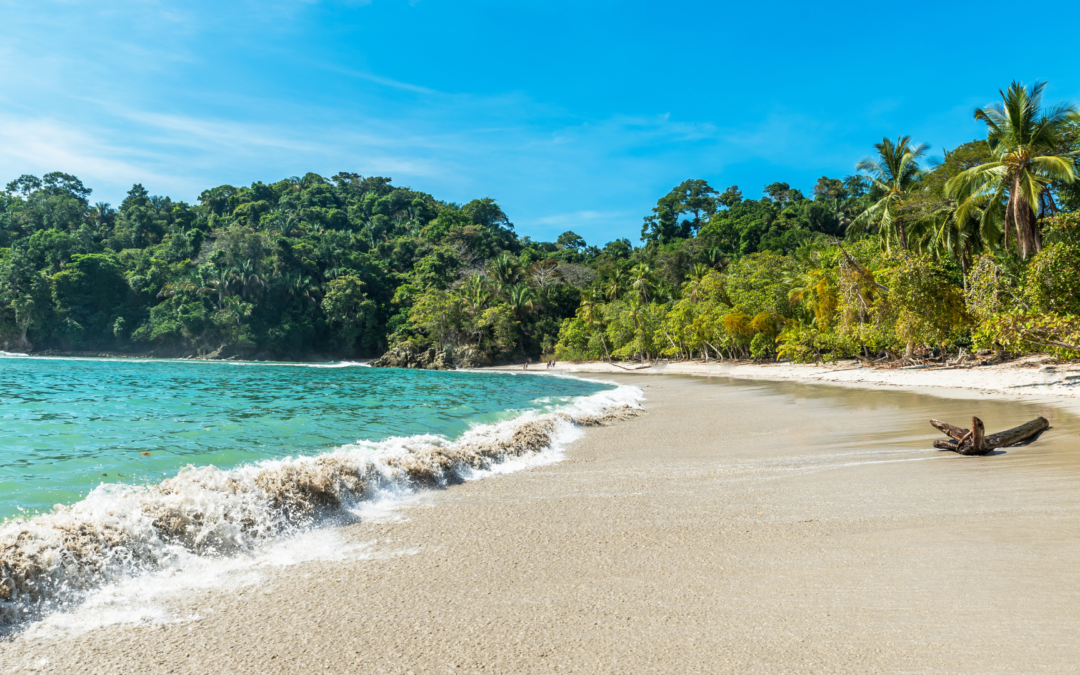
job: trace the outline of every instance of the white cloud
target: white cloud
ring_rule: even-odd
[[[571,226],[575,224],[586,224],[598,221],[612,221],[633,216],[632,212],[626,211],[603,211],[584,210],[568,213],[555,214],[538,218],[532,221],[539,225],[546,225],[562,227]]]
[[[137,180],[145,182],[173,183],[175,177],[160,173],[145,164],[133,162],[123,158],[127,149],[111,146],[85,130],[49,119],[30,120],[0,116],[0,147],[5,148],[0,158],[0,171],[12,178],[25,173],[41,174],[51,171],[62,171],[94,179],[91,185],[104,183],[117,188],[124,186],[124,181],[116,182],[119,177],[132,177],[128,187]]]

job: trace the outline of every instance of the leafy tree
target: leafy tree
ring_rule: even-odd
[[[698,231],[717,209],[716,191],[708,185],[706,181],[692,179],[683,182],[658,201],[652,215],[645,218],[641,236],[643,240],[652,241],[662,244],[670,242],[678,238],[687,238]],[[679,221],[684,214],[693,214],[692,218]]]
[[[101,254],[75,254],[64,270],[53,276],[55,305],[64,318],[64,335],[74,343],[79,344],[85,341],[97,341],[114,334],[112,330],[124,302],[131,292],[119,264],[112,256]]]
[[[329,283],[327,292],[322,304],[322,308],[331,326],[337,330],[340,341],[346,351],[355,350],[358,338],[366,333],[370,336],[365,342],[370,346],[377,344],[377,340],[371,339],[377,328],[375,309],[374,304],[363,291],[364,283],[356,276],[349,274],[337,278]]]
[[[587,246],[586,242],[583,238],[571,231],[567,231],[557,237],[556,244],[563,249],[571,249],[579,251]]]

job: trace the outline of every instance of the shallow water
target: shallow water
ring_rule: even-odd
[[[72,504],[103,483],[154,484],[190,465],[230,468],[260,460],[319,454],[344,444],[426,434],[454,439],[473,426],[507,419],[525,410],[551,410],[574,397],[593,394],[610,386],[567,378],[520,376],[510,373],[432,372],[370,368],[347,364],[326,365],[85,359],[0,358],[0,519],[47,511],[55,504]]]

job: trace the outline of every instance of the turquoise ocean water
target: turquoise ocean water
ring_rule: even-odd
[[[172,361],[65,359],[0,357],[0,519],[49,511],[54,504],[74,504],[101,483],[156,484],[188,465],[229,468],[263,459],[316,454],[359,440],[378,441],[389,437],[434,434],[454,439],[475,424],[501,421],[527,409],[549,410],[575,397],[594,394],[611,386],[573,379],[505,373],[434,372],[371,368],[339,364],[326,365]]]

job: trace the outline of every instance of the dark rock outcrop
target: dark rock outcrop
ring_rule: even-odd
[[[393,348],[371,363],[372,367],[407,368],[433,370],[448,370],[453,369],[454,365],[453,361],[446,352],[438,351],[433,348],[423,351],[416,351],[407,347],[400,346]]]

